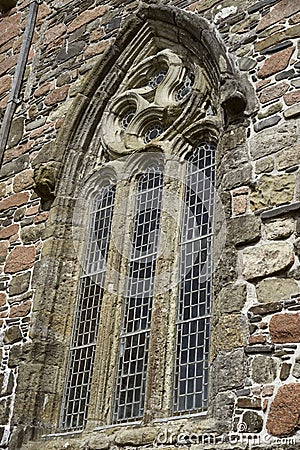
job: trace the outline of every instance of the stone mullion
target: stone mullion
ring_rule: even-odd
[[[151,329],[146,393],[145,408],[145,422],[158,418],[170,416],[172,404],[174,358],[174,349],[176,333],[177,302],[178,294],[179,266],[179,258],[178,251],[180,234],[177,226],[181,223],[182,207],[182,201],[184,190],[183,183],[178,179],[184,167],[172,159],[166,162],[164,173],[164,187],[162,203],[162,210],[160,224],[160,238],[159,242],[154,291],[154,296]]]
[[[128,219],[128,215],[132,208],[132,203],[128,199],[134,199],[134,195],[130,195],[133,188],[126,180],[118,181],[116,192],[114,210],[111,229],[111,237],[107,263],[107,267],[98,334],[92,383],[90,397],[90,403],[88,415],[87,428],[91,429],[97,426],[103,426],[111,424],[115,385],[116,371],[119,349],[119,340],[124,299],[124,294],[126,287],[127,263],[127,259],[128,249],[124,247],[130,243],[130,222]]]

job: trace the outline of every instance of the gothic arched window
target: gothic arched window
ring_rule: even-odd
[[[57,116],[66,114],[57,135],[33,154],[35,192],[50,209],[44,232],[41,259],[35,263],[32,280],[34,294],[30,341],[15,346],[8,363],[18,374],[18,387],[15,392],[15,405],[28,405],[28,409],[15,408],[11,423],[15,429],[14,442],[26,442],[34,437],[77,434],[86,429],[77,446],[94,446],[83,442],[87,436],[115,444],[127,425],[134,424],[138,442],[144,442],[145,427],[157,430],[167,422],[180,432],[195,430],[228,430],[223,422],[223,407],[231,416],[231,398],[226,397],[218,372],[225,357],[234,358],[231,340],[226,347],[220,344],[226,324],[236,317],[222,317],[219,293],[235,276],[237,251],[233,242],[224,242],[225,213],[229,213],[231,183],[240,183],[242,167],[229,167],[238,155],[247,155],[246,136],[249,118],[255,111],[255,93],[244,72],[240,72],[213,25],[198,14],[167,5],[144,2],[129,16],[127,8],[120,8],[120,17],[125,25],[110,48],[102,55],[91,59],[92,70],[80,74],[76,88],[67,103],[56,111]],[[242,313],[238,341],[243,347],[244,327]],[[219,188],[224,202],[224,212],[215,193]],[[211,319],[212,293],[217,301]],[[220,268],[213,272],[220,256]],[[230,349],[230,353],[223,354],[223,348]],[[217,206],[213,217],[213,203]]]
[[[81,430],[90,419],[92,426],[100,427],[157,420],[194,414],[204,416],[209,404],[209,358],[214,251],[213,251],[216,153],[223,125],[245,106],[243,95],[238,91],[236,82],[229,82],[232,95],[229,99],[221,91],[234,72],[226,55],[211,35],[206,22],[201,21],[201,39],[188,39],[189,33],[178,32],[185,23],[183,19],[174,26],[171,10],[167,34],[150,6],[148,19],[135,34],[130,31],[131,43],[124,38],[124,49],[108,55],[108,62],[116,58],[111,67],[103,63],[101,80],[86,111],[82,111],[82,123],[89,123],[92,130],[79,132],[79,141],[86,154],[83,166],[69,169],[72,173],[80,170],[80,186],[85,186],[81,215],[85,215],[88,205],[94,201],[89,226],[89,237],[83,263],[83,271],[79,285],[60,424],[62,430]],[[115,176],[113,185],[101,185],[101,178],[106,167],[113,171]],[[72,136],[74,149],[77,144]],[[193,33],[200,31],[194,27]]]

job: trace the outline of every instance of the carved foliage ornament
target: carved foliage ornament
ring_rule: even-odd
[[[110,157],[118,157],[136,151],[145,149],[147,145],[159,145],[160,141],[170,140],[179,134],[183,134],[187,125],[195,122],[206,115],[213,114],[212,102],[210,96],[211,88],[204,70],[194,63],[189,65],[178,55],[169,49],[164,49],[156,54],[148,57],[132,68],[127,74],[113,98],[109,102],[100,124],[103,144]]]

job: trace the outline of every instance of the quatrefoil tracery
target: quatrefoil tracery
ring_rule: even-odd
[[[102,140],[110,156],[118,156],[142,149],[148,144],[167,137],[171,129],[175,127],[177,123],[182,123],[181,116],[186,119],[188,100],[193,90],[202,96],[202,101],[208,90],[208,84],[202,70],[195,65],[192,69],[187,67],[179,56],[170,50],[165,49],[153,56],[148,57],[130,70],[120,86],[116,94],[109,103],[103,116],[101,125],[102,135]],[[191,108],[195,114],[195,107]]]

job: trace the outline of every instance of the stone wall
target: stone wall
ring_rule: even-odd
[[[21,92],[21,99],[15,114],[0,176],[0,261],[1,267],[0,320],[2,345],[0,414],[1,448],[62,449],[152,448],[159,447],[164,449],[183,448],[208,449],[250,448],[299,449],[300,375],[300,270],[299,266],[300,228],[299,152],[300,148],[300,0],[210,0],[161,2],[205,18],[232,56],[243,77],[249,80],[256,93],[248,92],[254,105],[242,123],[227,123],[220,144],[218,171],[218,189],[227,217],[226,243],[216,274],[211,351],[213,407],[205,423],[199,419],[186,419],[157,423],[138,428],[116,427],[85,433],[81,436],[50,437],[36,443],[29,442],[50,430],[38,425],[44,421],[57,425],[57,400],[54,394],[61,386],[46,386],[49,376],[42,371],[47,357],[57,359],[58,372],[64,365],[59,359],[65,356],[55,346],[55,332],[60,332],[59,317],[62,307],[69,311],[69,329],[72,319],[72,304],[47,307],[56,292],[47,277],[47,271],[54,267],[64,281],[58,288],[62,299],[77,295],[72,282],[76,274],[70,267],[77,260],[74,251],[63,243],[62,236],[70,231],[73,204],[67,197],[56,199],[59,168],[56,163],[64,137],[74,132],[64,118],[71,109],[76,116],[84,87],[91,82],[92,70],[107,50],[111,54],[119,30],[138,9],[138,2],[83,0],[48,0],[40,4],[36,27]],[[6,107],[28,14],[28,1],[24,0],[0,18],[0,118]],[[37,305],[46,317],[53,316],[51,343],[49,333],[38,324]],[[53,407],[48,417],[35,417],[35,408],[46,402],[44,390]],[[208,445],[190,436],[194,433],[202,437],[204,432],[218,437],[219,441]],[[174,436],[164,435],[167,428]]]

